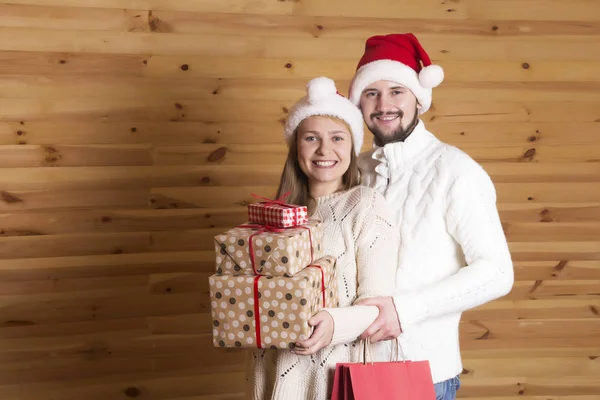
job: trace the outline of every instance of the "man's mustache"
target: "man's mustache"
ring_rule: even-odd
[[[379,111],[381,112],[377,112],[370,114],[370,117],[371,119],[379,117],[385,115],[395,115],[400,117],[400,120],[404,115],[402,111],[390,112],[385,112]]]

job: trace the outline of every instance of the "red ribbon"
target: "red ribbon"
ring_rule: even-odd
[[[260,317],[259,313],[260,307],[259,309],[258,286],[258,282],[261,276],[256,276],[254,280],[254,307],[255,325],[255,329],[257,344],[258,348],[262,348],[261,337]]]
[[[307,267],[307,268],[314,267],[312,268],[317,268],[320,270],[321,274],[321,278],[322,280],[321,285],[322,297],[323,303],[323,307],[326,307],[326,303],[325,284],[325,279],[324,272],[322,266],[314,264],[312,264]]]
[[[259,280],[264,276],[258,275],[254,278],[253,286],[254,290],[253,294],[254,300],[254,306],[255,328],[255,334],[258,348],[263,348],[262,344],[261,333],[260,313],[259,296],[258,298],[259,290]],[[321,288],[323,307],[326,308],[325,275],[322,266],[314,264],[311,264],[306,267],[309,268],[318,268],[321,273]]]
[[[274,204],[279,205],[283,207],[292,208],[294,211],[294,225],[298,225],[298,206],[289,204],[283,202],[284,199],[289,196],[291,192],[289,191],[281,195],[281,196],[276,200],[261,196],[251,193],[252,196],[256,198],[266,200],[265,202],[261,202],[263,205],[261,212],[262,221],[266,221],[266,208]]]
[[[252,240],[254,236],[261,234],[265,232],[281,233],[286,231],[286,228],[279,228],[266,225],[254,224],[239,225],[238,228],[243,228],[258,229],[258,231],[254,233],[248,238],[249,246],[249,250],[252,267],[255,275],[259,275],[256,269],[254,249],[254,245]],[[306,226],[299,225],[292,228],[294,229],[299,228],[303,228],[308,230],[309,236],[309,241],[311,253],[311,263],[314,258],[313,244],[312,240],[312,236],[310,228]]]
[[[262,233],[267,232],[280,233],[286,230],[283,228],[279,228],[266,225],[254,224],[250,224],[246,225],[242,225],[238,227],[243,228],[258,229],[258,231],[251,235],[248,240],[249,244],[249,249],[252,267],[255,275],[258,275],[255,264],[255,256],[254,252],[253,241],[252,242],[253,237]]]

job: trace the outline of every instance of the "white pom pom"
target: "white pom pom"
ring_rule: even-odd
[[[422,69],[419,74],[419,81],[422,87],[427,88],[427,89],[436,87],[443,81],[444,77],[444,72],[441,66],[432,64]]]
[[[334,81],[325,77],[313,78],[307,85],[308,97],[311,103],[317,102],[321,100],[336,94],[337,90]]]

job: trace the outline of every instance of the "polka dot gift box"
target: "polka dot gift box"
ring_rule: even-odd
[[[327,256],[316,261],[291,277],[276,276],[212,275],[209,279],[212,317],[213,321],[213,344],[217,347],[284,348],[293,348],[296,341],[310,337],[312,329],[308,324],[308,319],[323,307],[336,307],[338,303],[338,291],[335,265],[336,261],[335,257]]]
[[[215,236],[216,270],[218,275],[252,275],[291,276],[303,269],[314,260],[323,256],[321,246],[323,231],[322,223],[316,219],[310,219],[306,224],[290,228],[277,228],[249,223],[239,226],[219,235]]]

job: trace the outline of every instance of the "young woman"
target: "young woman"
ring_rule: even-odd
[[[249,397],[256,400],[274,399],[291,400],[324,400],[330,398],[335,363],[357,361],[359,347],[353,342],[378,316],[377,307],[353,305],[356,301],[372,297],[390,295],[394,290],[399,240],[383,197],[374,190],[359,185],[359,175],[356,159],[363,142],[363,121],[361,113],[349,100],[338,94],[334,82],[327,78],[316,78],[308,83],[308,94],[291,109],[284,132],[289,149],[277,196],[291,191],[285,202],[308,206],[310,216],[321,219],[324,225],[323,245],[325,254],[337,257],[337,268],[339,292],[339,308],[321,310],[308,321],[315,328],[311,337],[298,343],[294,350],[253,350],[248,359]]]

